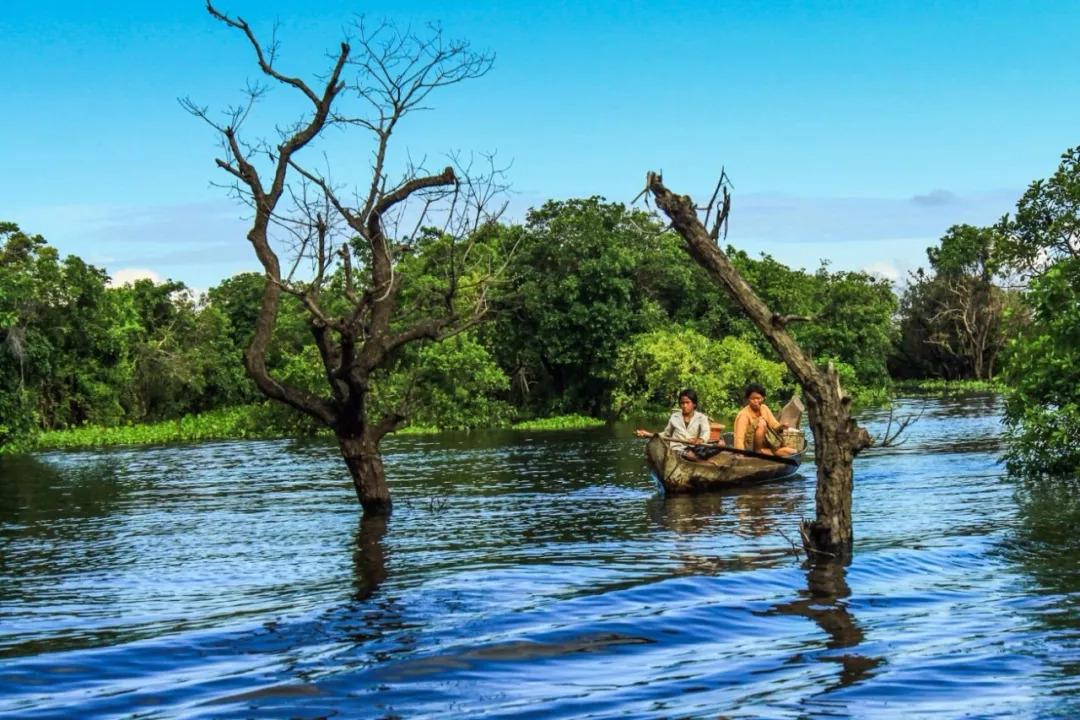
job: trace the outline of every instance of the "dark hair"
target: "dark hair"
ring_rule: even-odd
[[[751,394],[756,392],[764,397],[766,396],[766,392],[764,387],[757,383],[751,383],[746,386],[744,393],[744,399],[748,399]]]
[[[691,389],[687,388],[680,391],[677,398],[680,402],[683,397],[688,398],[694,404],[695,410],[698,406],[698,397],[695,391]]]

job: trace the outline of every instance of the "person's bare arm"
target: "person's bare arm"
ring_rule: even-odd
[[[787,426],[779,422],[768,407],[769,406],[763,405],[761,406],[762,415],[765,419],[768,425],[768,427],[774,430],[781,430],[787,427]]]
[[[669,438],[672,436],[672,432],[674,428],[670,420],[669,421],[662,432],[656,433],[644,429],[640,429],[635,430],[635,436],[642,438],[646,438],[658,434],[665,438]]]

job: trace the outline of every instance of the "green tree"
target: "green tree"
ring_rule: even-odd
[[[118,421],[124,415],[120,397],[132,374],[125,338],[135,320],[106,288],[107,274],[72,255],[61,260],[55,248],[50,247],[40,235],[27,235],[11,222],[0,225],[0,329],[2,368],[2,404],[14,414],[5,416],[6,436],[24,435],[31,427],[58,428],[86,422],[107,423]]]
[[[1003,221],[1004,234],[1001,253],[1002,260],[1028,275],[1035,276],[1061,260],[1080,258],[1080,146],[1065,151],[1056,172],[1049,178],[1033,182],[1018,202],[1013,221]]]
[[[664,328],[637,335],[620,349],[612,366],[612,377],[616,383],[612,401],[614,412],[622,416],[636,416],[670,409],[677,394],[682,388],[691,387],[698,393],[701,408],[715,419],[724,419],[741,404],[744,387],[751,382],[759,382],[771,393],[781,388],[785,372],[783,364],[765,359],[750,343],[732,336],[719,340],[712,340],[689,328]]]
[[[648,251],[661,229],[644,214],[595,198],[548,202],[529,213],[504,294],[508,308],[487,333],[487,341],[501,365],[513,379],[516,403],[543,412],[585,412],[593,415],[607,413],[613,380],[610,369],[618,350],[625,339],[664,322],[667,315],[642,279],[648,266],[658,262]]]
[[[953,379],[989,379],[995,374],[997,357],[1014,330],[1014,325],[1023,316],[1016,312],[1018,294],[1007,288],[1009,269],[1003,262],[1002,248],[1005,236],[999,226],[981,228],[968,225],[950,227],[938,246],[927,249],[931,272],[920,269],[912,274],[901,303],[901,321],[897,352],[893,366],[900,375]]]
[[[234,332],[227,316],[214,304],[198,305],[182,283],[171,281],[157,283],[143,279],[112,291],[129,305],[137,320],[137,327],[128,335],[133,366],[133,377],[126,403],[128,418],[134,421],[157,421],[252,400],[254,389],[242,370],[241,351],[234,341]]]
[[[512,401],[518,406],[537,413],[578,412],[603,415],[613,410],[612,400],[616,377],[611,372],[612,360],[631,337],[654,330],[688,328],[710,338],[738,337],[752,344],[767,358],[775,352],[728,297],[718,293],[707,272],[688,257],[678,236],[660,227],[652,217],[597,198],[550,202],[528,217],[505,300],[510,309],[484,335],[485,341],[513,382]],[[756,291],[783,314],[810,318],[810,322],[792,323],[792,331],[814,357],[839,359],[854,368],[857,383],[875,388],[888,384],[885,361],[893,342],[893,318],[897,302],[889,284],[862,273],[831,273],[824,267],[814,273],[793,269],[766,255],[756,259],[730,248],[733,263]]]
[[[1025,299],[1031,310],[1031,321],[1009,345],[1004,370],[1004,379],[1011,388],[1006,403],[1006,420],[1015,434],[1008,456],[1012,470],[1074,476],[1080,468],[1080,320],[1080,258],[1063,258],[1048,267],[1032,282]]]
[[[375,403],[377,407],[391,408],[408,405],[411,419],[415,424],[455,430],[507,426],[514,420],[516,412],[502,397],[509,386],[509,379],[485,347],[470,333],[464,333],[441,342],[411,347],[396,368],[376,382]]]
[[[1010,343],[1005,353],[1003,376],[1011,388],[1006,405],[1006,422],[1014,434],[1008,457],[1010,468],[1018,472],[1074,476],[1080,469],[1080,361],[1080,147],[1066,150],[1055,173],[1049,178],[1033,182],[1018,203],[1014,218],[1002,223],[1005,236],[1001,256],[1030,279],[1024,299],[1032,319]]]

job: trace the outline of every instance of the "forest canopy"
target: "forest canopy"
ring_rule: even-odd
[[[441,343],[421,342],[402,351],[374,378],[373,413],[408,400],[410,423],[444,430],[508,425],[519,420],[575,413],[605,419],[663,415],[681,387],[697,387],[705,411],[727,423],[747,382],[757,381],[782,398],[795,392],[795,383],[760,335],[683,250],[679,238],[648,213],[596,197],[546,202],[517,224],[488,225],[471,241],[477,255],[498,256],[515,247],[503,279],[489,289],[490,319]],[[1031,183],[1013,214],[990,226],[954,225],[927,252],[927,266],[913,273],[901,288],[862,272],[793,269],[768,254],[755,257],[728,247],[734,265],[769,306],[806,319],[790,329],[818,363],[832,363],[858,402],[886,401],[894,379],[989,379],[1006,385],[1006,420],[1015,440],[1007,456],[1014,471],[1069,475],[1080,469],[1080,294],[1080,148],[1067,150],[1051,177]],[[198,298],[180,282],[143,280],[113,288],[106,272],[74,256],[63,257],[44,239],[8,222],[0,224],[0,442],[7,451],[29,446],[41,431],[93,425],[134,425],[229,410],[233,434],[308,434],[318,426],[286,408],[268,406],[244,372],[242,360],[264,283],[259,273],[230,276]],[[267,367],[300,388],[322,383],[319,357],[298,298],[285,295],[274,332],[276,342]],[[403,297],[420,301],[446,281],[439,271],[448,247],[434,230],[405,259]],[[327,304],[342,287],[340,276],[328,283]]]

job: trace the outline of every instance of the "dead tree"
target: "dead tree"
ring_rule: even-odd
[[[802,534],[809,553],[823,553],[844,557],[850,556],[853,535],[851,509],[854,456],[873,443],[871,436],[850,417],[851,398],[844,394],[838,375],[832,367],[820,368],[785,329],[788,323],[805,318],[781,315],[768,308],[733,266],[728,257],[718,246],[719,231],[726,222],[731,200],[725,187],[721,207],[711,228],[707,228],[699,217],[699,209],[689,196],[672,194],[665,186],[660,175],[650,172],[647,177],[646,189],[686,243],[687,253],[717,280],[774,348],[802,387],[808,411],[808,419],[814,438],[817,470],[816,517],[814,521],[805,523]],[[704,213],[709,217],[716,195]]]
[[[391,500],[379,447],[381,439],[407,419],[404,408],[373,412],[373,376],[391,366],[407,343],[439,340],[478,321],[487,311],[485,287],[500,271],[491,262],[485,271],[470,267],[467,289],[463,289],[462,272],[478,227],[494,220],[485,208],[499,188],[495,172],[476,178],[459,161],[435,173],[411,162],[391,180],[390,139],[405,115],[422,108],[432,90],[484,75],[491,67],[492,57],[472,52],[467,43],[446,41],[436,26],[422,37],[384,24],[372,27],[358,20],[353,34],[330,58],[328,70],[313,83],[278,70],[276,38],[264,45],[247,22],[206,4],[211,16],[247,40],[263,80],[249,86],[243,105],[227,111],[221,123],[189,99],[180,101],[190,112],[212,125],[220,135],[224,154],[215,164],[230,177],[232,192],[251,207],[252,219],[247,236],[267,277],[251,343],[244,354],[245,368],[263,395],[306,414],[333,431],[365,513],[387,513]],[[288,384],[268,371],[267,360],[283,292],[296,296],[304,309],[325,373],[326,391],[315,392]],[[451,240],[439,302],[401,303],[402,276],[396,266],[425,228],[438,223],[441,235]],[[330,129],[360,131],[371,143],[370,164],[353,184],[331,178],[328,158],[318,155],[318,167],[302,151],[317,153],[316,143]],[[240,131],[253,109],[270,86],[287,92],[305,108],[296,121],[278,125],[274,141],[249,138]],[[291,263],[284,274],[277,249],[283,240],[291,243]]]
[[[938,308],[926,321],[934,332],[926,339],[927,343],[936,347],[945,355],[954,359],[960,364],[969,366],[972,376],[978,380],[992,379],[997,355],[1005,346],[1005,335],[1002,329],[1005,320],[1008,298],[1004,291],[984,278],[964,276],[939,276],[934,282],[941,293]]]

